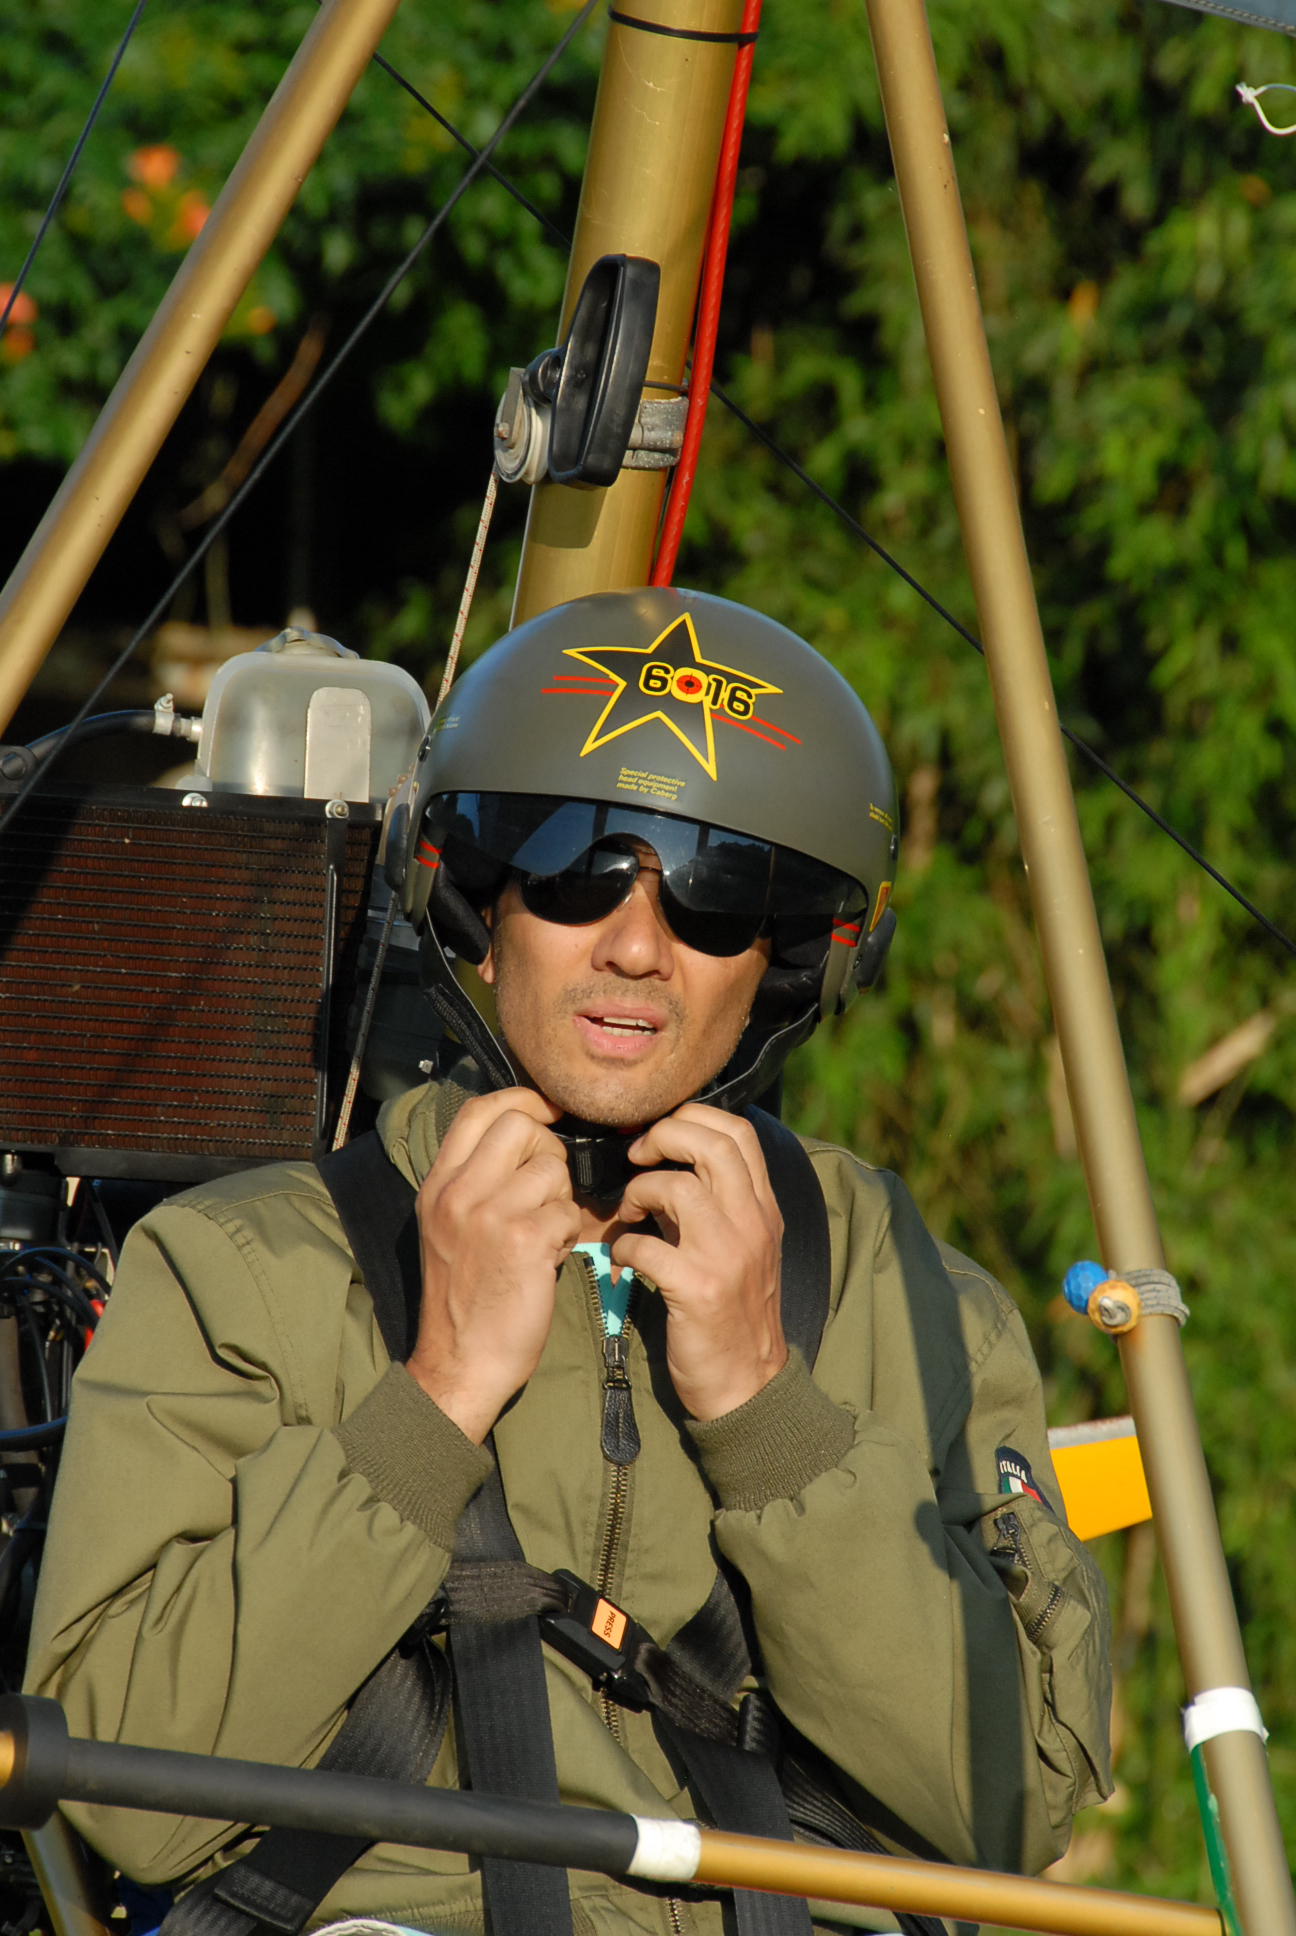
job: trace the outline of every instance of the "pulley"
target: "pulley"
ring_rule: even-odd
[[[544,479],[567,485],[604,488],[614,483],[622,468],[665,469],[677,461],[687,413],[687,398],[644,399],[643,393],[656,319],[661,270],[656,262],[636,256],[608,255],[593,263],[582,289],[563,345],[543,352],[524,369],[513,368],[495,420],[495,470],[505,483],[534,484]]]

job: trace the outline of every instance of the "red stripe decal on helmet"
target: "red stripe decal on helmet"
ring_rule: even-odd
[[[850,924],[833,922],[832,939],[845,945],[852,946],[857,944],[861,934],[862,922]]]
[[[420,839],[416,855],[418,862],[432,871],[436,871],[441,859],[441,850],[435,847],[427,839]]]

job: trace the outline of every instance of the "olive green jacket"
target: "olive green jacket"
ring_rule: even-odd
[[[813,1377],[798,1356],[743,1408],[703,1425],[683,1415],[666,1374],[664,1307],[641,1292],[627,1359],[642,1447],[621,1500],[600,1449],[601,1327],[591,1276],[579,1257],[561,1271],[551,1332],[537,1370],[493,1434],[509,1510],[528,1562],[596,1580],[664,1645],[707,1599],[719,1550],[747,1579],[768,1685],[784,1714],[845,1772],[856,1803],[881,1829],[959,1861],[1036,1871],[1065,1849],[1073,1810],[1108,1793],[1109,1627],[1101,1576],[1066,1528],[1048,1454],[1039,1378],[1020,1317],[1006,1293],[975,1265],[931,1239],[902,1183],[836,1147],[806,1144],[827,1200],[832,1246],[831,1307]],[[75,1735],[301,1765],[320,1758],[356,1689],[433,1596],[450,1562],[456,1521],[490,1463],[388,1355],[329,1197],[312,1165],[280,1165],[209,1184],[162,1205],[131,1232],[106,1315],[77,1376],[34,1619],[27,1691],[59,1698]],[[644,1715],[603,1708],[579,1669],[545,1650],[558,1774],[564,1800],[644,1813],[694,1815]],[[435,1930],[481,1929],[479,1884],[462,1857],[378,1846],[337,1885],[317,1920],[368,1913]],[[237,1844],[230,1825],[77,1806],[68,1815],[112,1862],[144,1883],[194,1878]],[[675,1902],[592,1875],[571,1878],[578,1933],[720,1931],[716,1900]],[[403,1175],[420,1183],[462,1090],[420,1088],[385,1107],[379,1130]],[[1001,1446],[1026,1458],[1048,1504],[998,1491]],[[452,1729],[430,1780],[456,1783]]]

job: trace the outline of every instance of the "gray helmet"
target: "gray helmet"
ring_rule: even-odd
[[[700,828],[718,867],[740,850],[717,839],[719,830],[774,849],[767,925],[773,957],[736,1060],[703,1098],[731,1108],[767,1087],[791,1048],[877,977],[895,924],[888,907],[897,853],[897,806],[891,765],[872,719],[846,681],[810,646],[770,618],[709,594],[648,588],[589,596],[549,610],[509,633],[460,678],[434,716],[414,771],[395,797],[385,844],[387,872],[413,925],[424,928],[431,998],[480,1059],[498,1049],[444,965],[445,949],[480,960],[487,942],[480,916],[512,869],[533,878],[569,865],[592,841],[638,834],[660,850]],[[554,817],[562,803],[587,803],[589,811]],[[498,1058],[496,1080],[513,1080],[506,1058]]]

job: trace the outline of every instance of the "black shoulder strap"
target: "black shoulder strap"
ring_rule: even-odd
[[[807,1365],[813,1368],[828,1315],[831,1284],[831,1256],[827,1208],[813,1165],[797,1137],[779,1119],[752,1105],[741,1112],[755,1129],[783,1221],[781,1313],[785,1338],[799,1349]]]
[[[539,1624],[535,1616],[511,1622],[457,1625],[451,1644],[457,1732],[469,1782],[479,1791],[518,1798],[558,1801],[559,1795]],[[422,1279],[414,1207],[416,1194],[389,1159],[375,1131],[317,1163],[371,1297],[389,1355],[398,1363],[408,1356],[416,1334]],[[491,1936],[571,1936],[572,1922],[566,1872],[533,1864],[488,1859],[482,1865],[483,1891]],[[456,1532],[456,1556],[466,1559],[523,1560],[496,1468],[463,1513]]]
[[[449,1642],[454,1676],[456,1728],[467,1784],[479,1792],[519,1799],[556,1801],[560,1800],[539,1621],[534,1615],[509,1621],[456,1623]],[[572,1936],[572,1915],[565,1870],[505,1859],[484,1859],[481,1866],[488,1936]],[[456,1560],[524,1560],[510,1516],[497,1466],[460,1517],[456,1533]]]
[[[349,1245],[371,1297],[384,1343],[393,1362],[403,1363],[412,1350],[417,1331],[421,1280],[415,1207],[416,1193],[388,1156],[376,1131],[370,1131],[350,1144],[321,1158],[316,1165],[336,1208]]]

